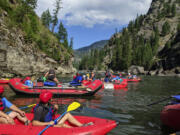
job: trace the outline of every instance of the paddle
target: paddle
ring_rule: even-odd
[[[161,102],[165,101],[172,98],[172,96],[165,98],[155,102],[147,105],[148,106],[149,106],[160,103]]]
[[[21,109],[25,109],[36,105],[37,104],[32,104],[27,106],[21,107],[19,109],[23,110]],[[13,111],[9,111],[5,113],[8,114]]]
[[[64,113],[54,120],[54,124],[52,125],[48,125],[37,135],[41,135],[45,130],[54,125],[57,124],[58,120],[62,117],[68,112],[72,111],[80,107],[80,104],[78,102],[74,102],[70,104],[67,109]]]

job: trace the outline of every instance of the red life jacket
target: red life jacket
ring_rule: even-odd
[[[0,99],[0,111],[4,111],[5,109],[5,105],[1,98]]]

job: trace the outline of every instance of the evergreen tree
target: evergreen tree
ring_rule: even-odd
[[[20,5],[17,7],[14,16],[15,14],[14,18],[15,17],[16,22],[21,23],[22,23],[24,19],[27,14],[35,14],[33,10],[36,8],[37,4],[37,0],[24,0],[23,2],[22,0],[22,5]]]
[[[149,41],[147,41],[147,42],[143,48],[143,52],[141,53],[143,53],[142,58],[142,64],[145,68],[146,69],[150,69],[152,64],[152,56],[153,58],[152,49]]]
[[[153,55],[156,55],[157,51],[159,47],[159,31],[157,27],[155,27],[155,33],[152,34],[151,39],[151,43]]]
[[[55,9],[53,10],[52,23],[52,32],[54,32],[54,29],[58,22],[58,17],[57,17],[60,9],[63,8],[59,5],[61,4],[61,0],[56,0],[55,5]]]
[[[73,49],[73,37],[71,37],[70,42],[70,48]]]
[[[174,17],[176,14],[176,4],[174,2],[171,9],[172,16]]]
[[[49,27],[51,22],[51,18],[52,18],[50,13],[48,8],[47,10],[42,13],[41,18],[43,25],[45,25],[48,29]]]
[[[169,40],[165,45],[165,46],[168,50],[171,46],[171,44]]]
[[[177,27],[177,31],[180,32],[180,21]]]
[[[133,32],[134,25],[133,21],[130,21],[128,26],[128,30],[131,32]]]
[[[67,32],[62,22],[60,22],[57,34],[57,37],[61,43],[65,43],[66,42],[67,44]]]
[[[31,9],[35,9],[37,6],[37,0],[24,0],[24,3],[30,7]]]
[[[163,24],[162,29],[162,35],[164,36],[168,34],[170,30],[170,26],[168,22],[167,21]]]

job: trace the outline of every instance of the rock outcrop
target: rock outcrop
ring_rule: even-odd
[[[72,63],[72,57],[68,64],[64,65],[66,64],[59,63],[53,59],[49,57],[44,53],[39,50],[32,44],[25,44],[23,34],[23,32],[19,29],[15,27],[13,29],[9,29],[6,25],[5,17],[7,16],[7,12],[3,12],[0,17],[0,77],[4,77],[25,76],[29,76],[34,75],[41,74],[49,70],[49,68],[55,68],[57,73],[64,74],[71,73],[76,71],[77,70],[73,68]]]
[[[180,4],[178,0],[152,0],[152,2],[149,10],[147,14],[140,17],[140,20],[141,24],[136,32],[132,37],[130,32],[134,30],[129,30],[129,28],[124,28],[127,29],[123,31],[125,31],[129,34],[130,42],[130,47],[133,48],[134,44],[132,43],[133,39],[139,39],[139,37],[143,38],[144,42],[149,41],[151,41],[152,36],[155,32],[155,30],[157,30],[159,34],[158,41],[158,47],[157,51],[152,58],[153,62],[152,66],[145,69],[151,75],[157,74],[162,75],[166,75],[179,74],[180,62]],[[116,42],[117,44],[116,39],[120,38],[122,35],[122,33],[115,33],[110,40],[108,45],[104,48],[105,52],[108,52],[106,58],[103,63],[104,63],[104,67],[108,68],[112,68],[108,66],[111,65],[113,53],[117,49]],[[168,31],[165,35],[163,28],[163,26],[164,28],[166,23],[168,23]],[[153,44],[151,44],[152,49],[153,48]],[[136,73],[138,71],[132,70]],[[138,66],[143,66],[141,65],[135,65]],[[131,50],[132,52],[135,50]],[[134,55],[131,56],[134,57]],[[128,69],[131,70],[131,68]]]

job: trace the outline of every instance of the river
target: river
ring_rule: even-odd
[[[54,98],[52,102],[59,104],[60,108],[59,113],[63,113],[68,104],[74,101],[77,101],[81,103],[83,108],[77,110],[71,113],[75,115],[84,115],[97,117],[117,120],[121,123],[107,135],[162,135],[161,129],[160,127],[161,123],[160,118],[160,113],[164,105],[168,103],[168,100],[161,103],[153,105],[149,107],[146,105],[167,97],[178,93],[180,89],[180,78],[173,77],[141,76],[142,81],[137,83],[129,83],[127,89],[116,90],[110,89],[101,90],[92,97],[82,98],[72,98],[68,97],[64,98],[62,97]],[[30,97],[25,97],[16,95],[7,85],[4,85],[5,89],[5,96],[12,102],[18,106],[23,106],[31,104],[38,102],[38,98]],[[59,77],[59,80],[63,80],[65,82],[70,81],[72,77]],[[30,113],[30,109],[25,111]]]

